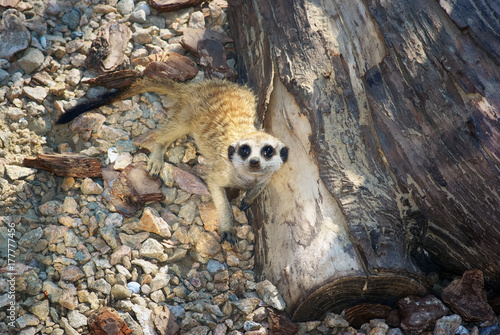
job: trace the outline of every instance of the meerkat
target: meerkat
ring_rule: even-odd
[[[121,100],[128,98],[140,93],[149,92],[166,95],[174,100],[174,113],[156,132],[156,139],[148,163],[148,171],[154,177],[158,176],[164,165],[164,157],[167,150],[175,140],[184,135],[190,135],[194,140],[200,154],[205,157],[209,171],[204,178],[206,182],[220,219],[221,240],[235,245],[236,241],[233,222],[233,212],[225,192],[225,188],[234,188],[248,190],[242,204],[242,209],[246,210],[267,184],[273,174],[278,171],[288,158],[288,149],[280,140],[258,128],[256,124],[256,98],[250,89],[228,81],[218,80],[206,80],[194,83],[181,83],[164,77],[152,78],[143,76],[134,80],[130,85],[107,93],[97,98],[88,100],[73,107],[60,116],[57,123],[67,123],[86,111]]]

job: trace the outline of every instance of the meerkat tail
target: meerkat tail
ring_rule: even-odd
[[[71,108],[61,115],[56,122],[58,124],[64,124],[68,123],[80,115],[96,108],[129,98],[140,93],[151,92],[160,94],[171,95],[177,93],[180,84],[169,78],[147,78],[139,78],[133,82],[128,86],[109,91],[95,98],[89,99],[77,104],[75,107]]]
[[[121,96],[122,92],[118,91],[111,91],[103,94],[95,98],[89,99],[83,102],[78,104],[74,107],[68,110],[57,119],[56,124],[64,124],[68,123],[80,115],[86,112],[91,110],[111,103],[120,100],[116,98]]]

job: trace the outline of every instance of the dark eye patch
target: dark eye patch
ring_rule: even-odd
[[[251,153],[251,148],[247,145],[242,145],[238,150],[238,154],[239,154],[241,158],[246,159]]]
[[[269,145],[267,145],[263,147],[261,151],[262,155],[263,156],[267,159],[271,158],[274,155],[275,151],[273,147]]]

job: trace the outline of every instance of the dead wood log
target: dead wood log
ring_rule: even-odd
[[[206,0],[148,0],[148,3],[155,9],[161,12],[171,12],[179,10],[185,8],[194,7],[200,4]]]
[[[338,1],[230,0],[228,14],[238,56],[239,77],[255,89],[259,99],[259,114],[266,129],[282,139],[291,148],[289,161],[250,210],[256,227],[256,266],[260,279],[267,278],[278,287],[294,320],[320,319],[327,311],[339,311],[361,302],[392,304],[403,295],[424,294],[429,272],[447,271],[458,274],[469,268],[482,269],[489,287],[499,291],[500,285],[500,199],[500,103],[499,38],[498,6],[487,6],[472,0],[444,1]]]
[[[58,176],[67,177],[101,177],[101,164],[98,159],[79,154],[69,153],[62,154],[41,154],[36,158],[24,158],[24,166],[40,169],[47,170]]]

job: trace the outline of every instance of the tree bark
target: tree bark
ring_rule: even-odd
[[[240,79],[255,89],[259,99],[259,114],[265,128],[288,144],[291,150],[289,160],[252,208],[252,216],[256,225],[256,267],[259,275],[276,284],[295,320],[319,319],[328,311],[339,311],[358,302],[373,301],[389,304],[404,295],[424,293],[431,283],[426,274],[445,271],[458,274],[473,267],[482,270],[490,287],[498,292],[500,287],[500,124],[498,112],[500,105],[500,22],[500,6],[493,1],[455,0],[430,1],[328,0],[293,1],[277,0],[229,0],[229,17],[238,56]]]

